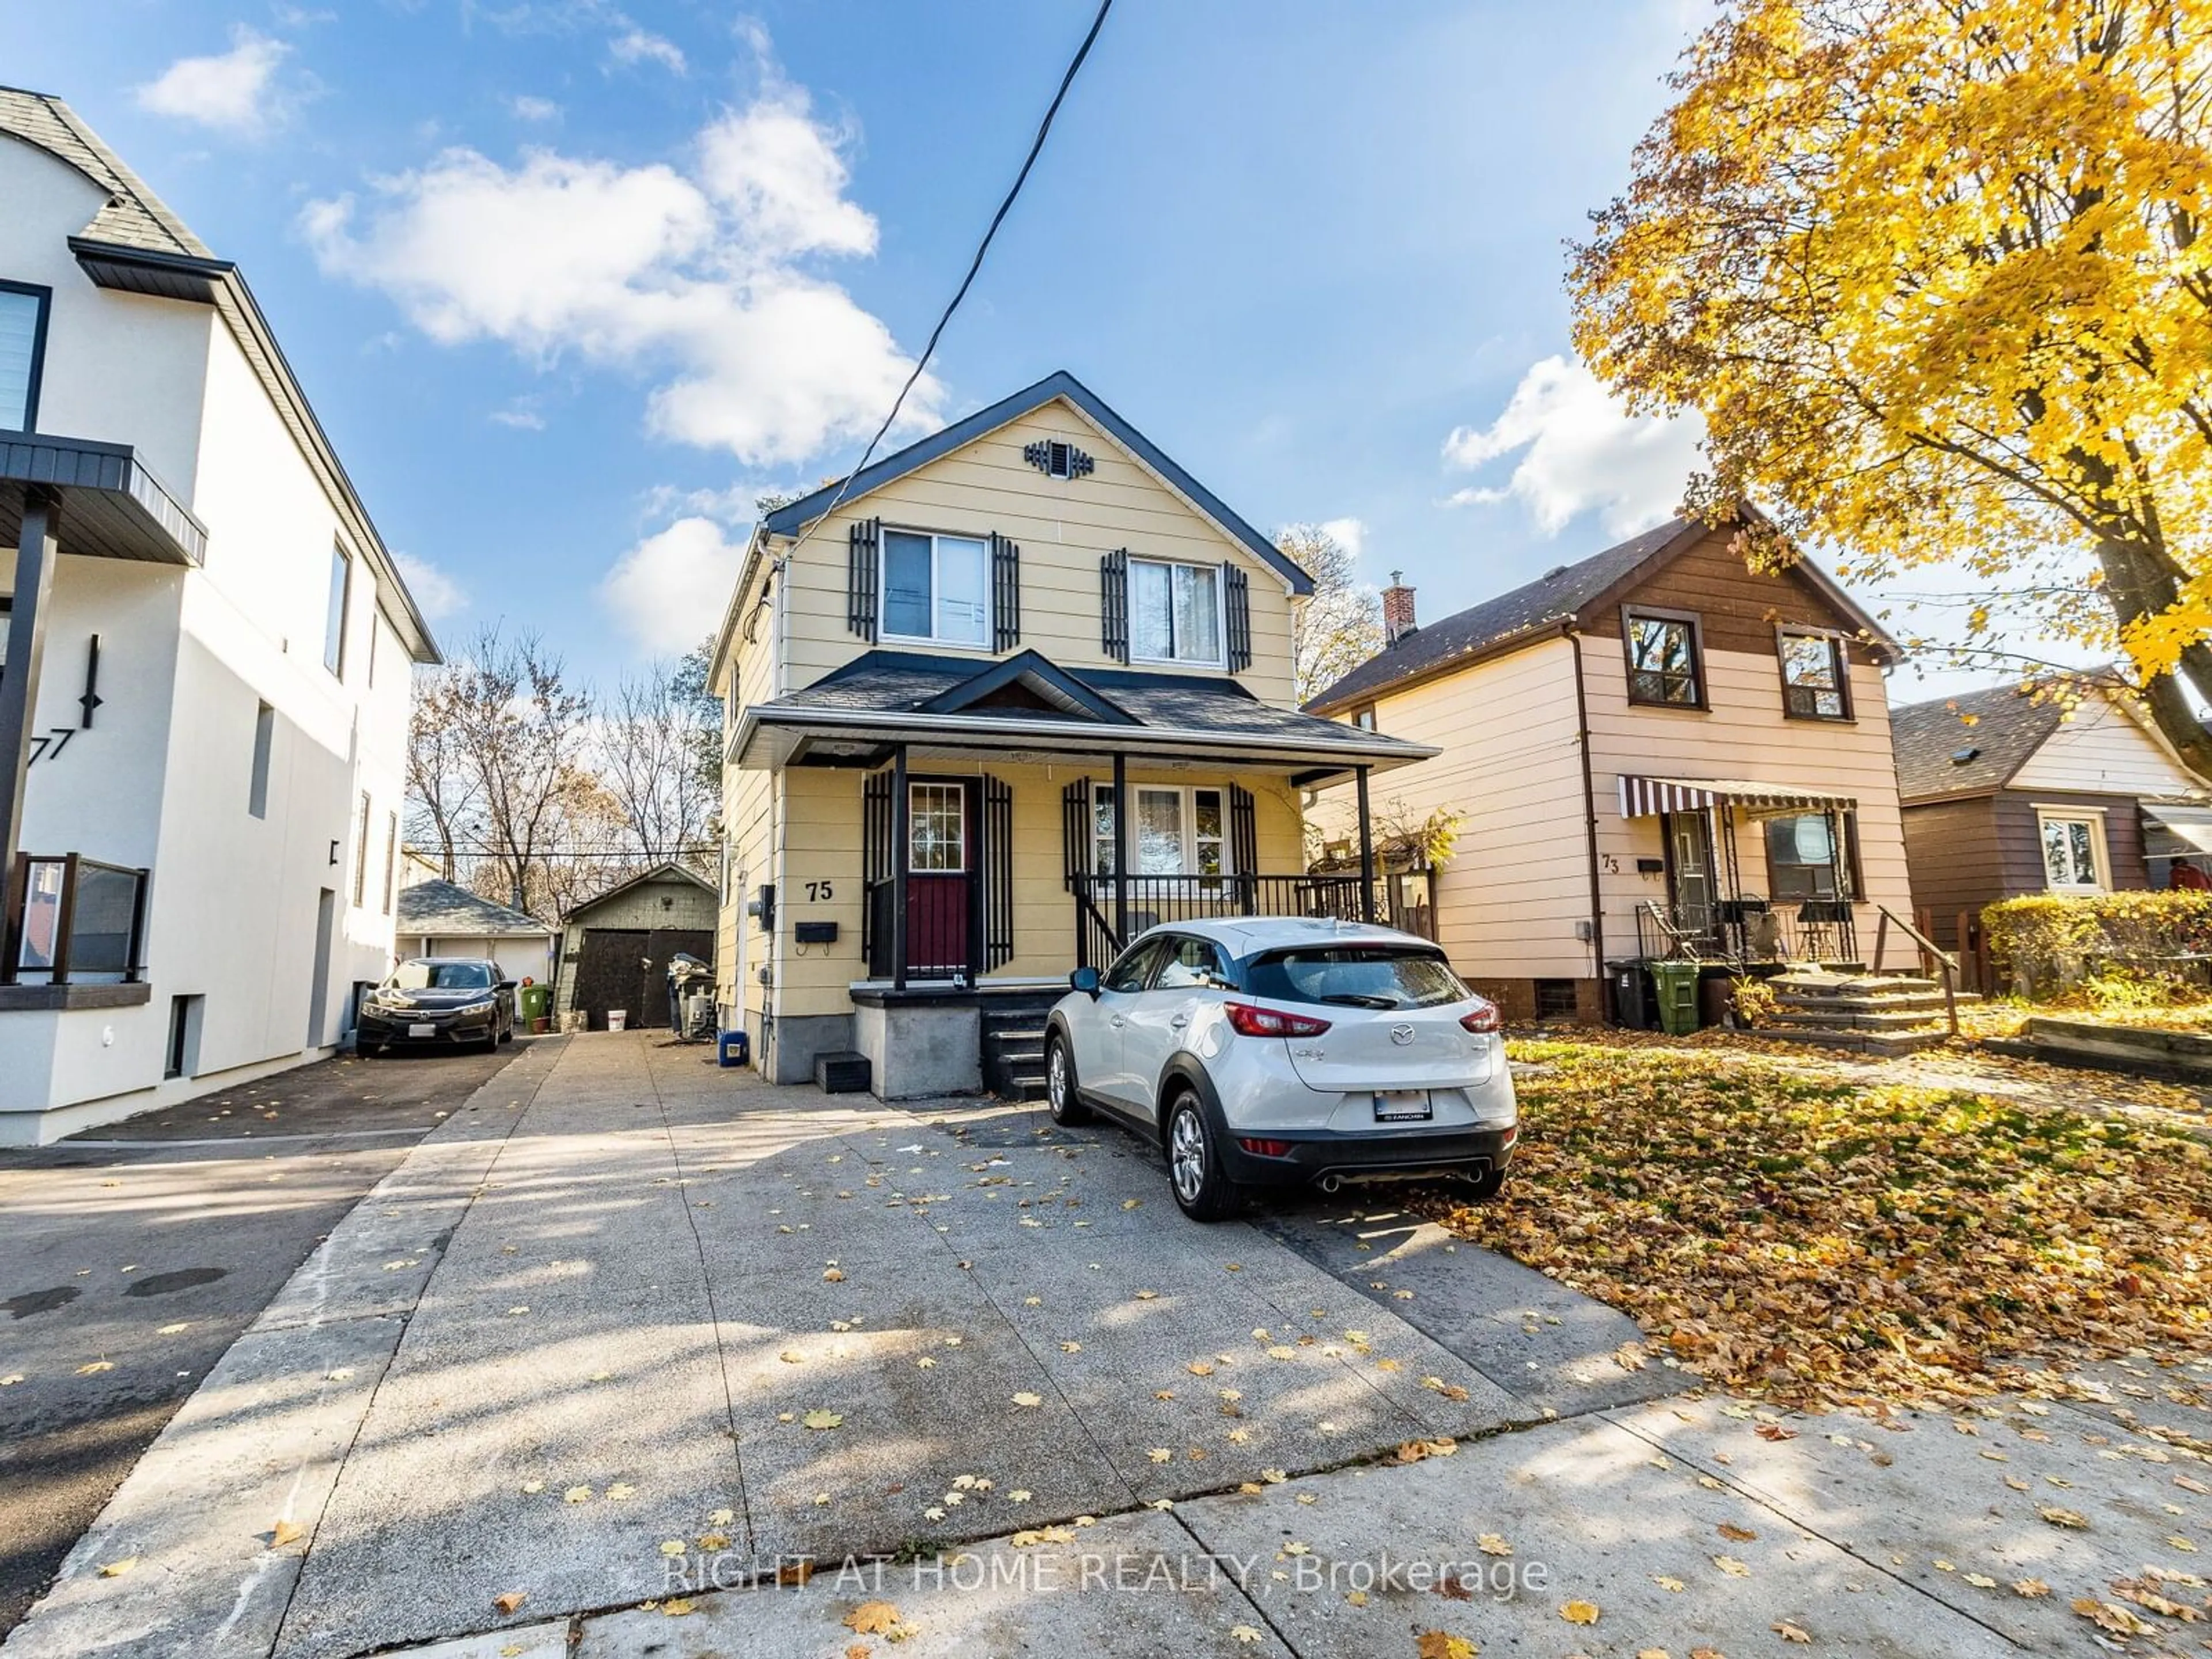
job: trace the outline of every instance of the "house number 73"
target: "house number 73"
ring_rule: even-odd
[[[809,881],[805,885],[807,902],[829,902],[834,898],[833,884],[830,880]]]

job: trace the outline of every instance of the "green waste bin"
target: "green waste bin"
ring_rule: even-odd
[[[519,1023],[526,1029],[534,1029],[536,1020],[550,1018],[551,1007],[551,987],[544,984],[533,984],[521,987],[518,994]]]
[[[1649,963],[1656,994],[1660,1029],[1668,1035],[1679,1036],[1692,1035],[1699,1027],[1698,990],[1700,965],[1693,961],[1658,961]]]

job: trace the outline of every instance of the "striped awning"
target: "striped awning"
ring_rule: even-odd
[[[1761,809],[1821,811],[1855,806],[1855,798],[1837,793],[1749,781],[1622,775],[1619,779],[1620,809],[1624,818],[1704,810],[1724,804]]]

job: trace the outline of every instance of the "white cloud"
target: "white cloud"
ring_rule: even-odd
[[[648,653],[674,655],[691,649],[699,641],[702,617],[719,616],[736,580],[746,539],[728,539],[722,526],[706,517],[683,517],[623,553],[601,583],[599,592],[605,606],[639,647]]]
[[[1343,517],[1323,521],[1318,527],[1322,532],[1343,547],[1356,562],[1364,554],[1367,526],[1363,520],[1356,517]]]
[[[249,137],[280,123],[287,111],[273,86],[275,75],[291,48],[240,24],[232,30],[233,48],[224,54],[187,58],[177,61],[155,79],[135,88],[138,105],[149,112]]]
[[[507,108],[517,119],[527,122],[545,122],[556,119],[562,114],[562,106],[553,100],[535,95],[521,94],[507,99]]]
[[[398,573],[425,619],[434,622],[461,611],[467,604],[467,594],[451,576],[425,559],[403,552],[393,556]]]
[[[725,112],[700,132],[686,165],[627,166],[533,149],[507,167],[468,148],[449,149],[422,169],[380,182],[366,210],[349,196],[310,203],[301,226],[325,270],[386,289],[422,331],[442,344],[495,339],[542,368],[572,352],[592,363],[657,376],[647,408],[652,430],[687,443],[726,449],[751,465],[803,460],[837,440],[873,431],[912,365],[883,323],[809,266],[816,258],[871,254],[878,240],[874,218],[845,195],[848,177],[837,133],[811,117],[806,94],[769,76],[770,86],[750,106]],[[905,411],[915,426],[934,420],[942,389],[925,376]]]
[[[672,41],[634,27],[611,40],[608,47],[611,57],[617,62],[629,66],[648,62],[658,63],[677,75],[686,73],[687,63],[684,53]]]
[[[517,399],[506,407],[492,411],[489,418],[496,423],[520,430],[541,431],[546,428],[547,420],[524,399]]]
[[[1472,471],[1519,451],[1519,459],[1504,485],[1465,488],[1449,497],[1452,505],[1488,505],[1517,500],[1530,512],[1540,529],[1553,536],[1584,511],[1597,509],[1608,532],[1626,535],[1662,521],[1678,509],[1688,474],[1696,467],[1703,422],[1693,415],[1684,418],[1631,417],[1583,366],[1553,356],[1530,367],[1502,412],[1487,428],[1458,427],[1444,440],[1443,458],[1454,466]]]

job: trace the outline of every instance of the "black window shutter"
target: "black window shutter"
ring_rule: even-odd
[[[1256,820],[1255,796],[1249,791],[1233,783],[1229,786],[1231,830],[1231,854],[1234,873],[1243,877],[1257,873]]]
[[[994,649],[1004,652],[1019,644],[1021,636],[1019,547],[1006,538],[994,532],[991,540],[994,620]]]
[[[848,529],[848,630],[873,644],[878,639],[878,565],[881,520],[873,519],[854,523]]]
[[[1227,667],[1232,673],[1249,668],[1252,661],[1251,629],[1248,579],[1244,572],[1234,564],[1224,562],[1224,581],[1226,605]]]
[[[982,780],[982,854],[987,972],[1004,966],[1014,955],[1013,927],[1012,819],[1011,787],[1003,781],[986,775]]]
[[[864,781],[863,817],[862,955],[871,975],[886,975],[892,970],[888,958],[891,935],[889,897],[892,891],[893,776],[888,769],[869,774]]]
[[[1087,777],[1069,783],[1063,790],[1064,876],[1066,885],[1072,890],[1078,878],[1091,874],[1090,785]]]
[[[1126,665],[1130,659],[1128,607],[1127,550],[1119,549],[1103,556],[1101,562],[1102,602],[1102,647],[1104,655]]]

